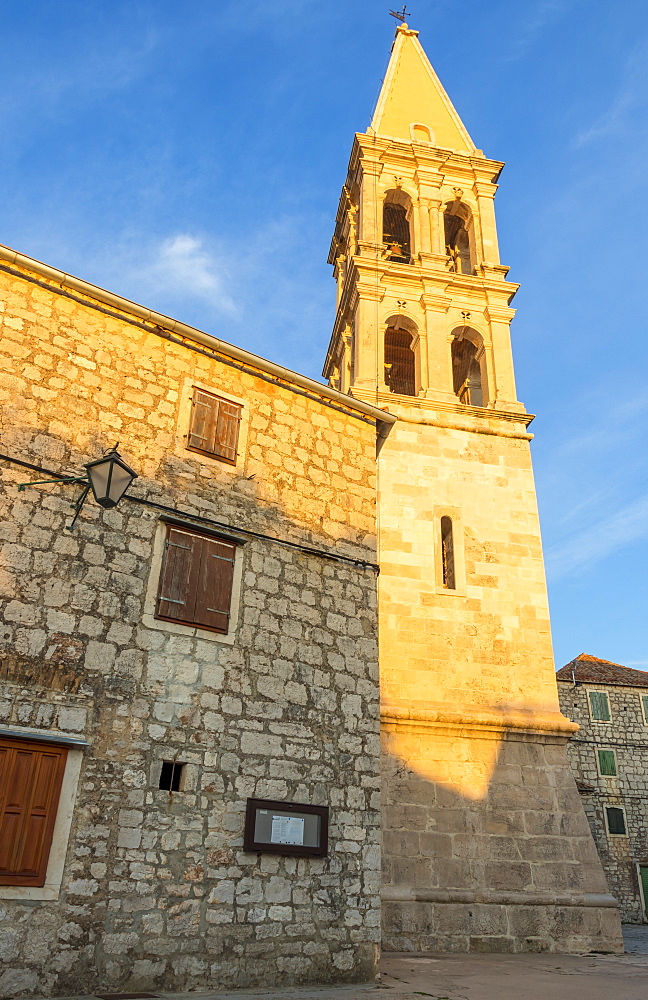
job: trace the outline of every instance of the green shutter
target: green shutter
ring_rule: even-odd
[[[648,695],[642,695],[641,698],[644,717],[646,724],[648,724]]]
[[[589,694],[592,719],[599,721],[610,721],[611,717],[607,692],[590,691]]]
[[[615,754],[613,750],[598,750],[599,769],[601,775],[608,776],[616,776],[617,772]]]
[[[644,906],[645,910],[648,916],[648,866],[640,866],[640,876],[643,890]]]
[[[622,809],[617,807],[606,807],[605,812],[606,810],[608,830],[610,834],[625,835],[626,833],[625,817]]]

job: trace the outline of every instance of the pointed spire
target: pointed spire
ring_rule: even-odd
[[[477,151],[474,144],[430,63],[418,39],[418,33],[404,23],[397,28],[388,67],[371,124],[371,129],[380,135],[410,141],[412,137],[411,125],[425,125],[430,131],[430,140],[436,146],[473,154]]]

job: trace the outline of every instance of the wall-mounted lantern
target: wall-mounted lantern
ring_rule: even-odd
[[[101,458],[85,465],[87,476],[66,477],[19,484],[18,489],[22,492],[27,486],[48,483],[78,483],[84,485],[83,492],[73,506],[75,513],[68,530],[72,530],[90,490],[91,490],[97,503],[105,509],[112,509],[118,504],[137,475],[126,463],[117,452],[118,443]]]

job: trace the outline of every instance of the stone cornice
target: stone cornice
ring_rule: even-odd
[[[400,422],[407,423],[427,424],[470,432],[516,437],[530,440],[534,436],[524,431],[510,432],[496,426],[500,422],[507,424],[513,423],[527,427],[534,420],[534,415],[526,413],[520,403],[520,410],[510,410],[493,407],[475,407],[456,402],[419,396],[413,397],[396,395],[389,392],[352,388],[353,398],[371,399],[376,407],[395,412]],[[446,414],[456,417],[454,424],[449,423]],[[435,412],[440,415],[435,419]]]
[[[587,893],[543,891],[499,891],[487,888],[476,890],[467,889],[414,887],[399,885],[383,886],[380,899],[384,902],[412,903],[425,902],[504,905],[576,907],[617,908],[619,902],[609,893]]]
[[[556,735],[567,738],[579,730],[578,724],[570,721],[558,711],[554,712],[544,712],[505,710],[480,711],[469,708],[462,711],[453,711],[443,706],[429,708],[405,707],[383,704],[380,710],[381,723],[385,724],[454,730],[461,730],[464,736],[474,733],[475,739],[489,733],[495,738],[508,731],[518,731],[526,733]]]

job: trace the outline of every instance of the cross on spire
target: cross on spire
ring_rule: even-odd
[[[412,12],[407,11],[406,5],[404,5],[401,11],[396,11],[390,10],[389,12],[390,16],[392,16],[402,23],[404,23],[407,16],[410,16]]]

